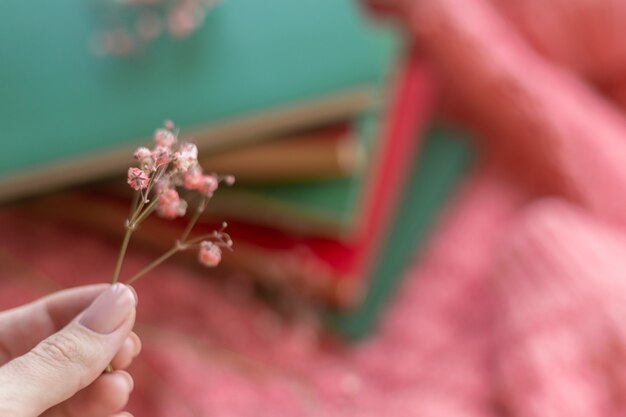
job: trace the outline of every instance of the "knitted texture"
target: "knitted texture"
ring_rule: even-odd
[[[206,281],[206,272],[169,263],[136,286],[141,296],[137,329],[146,347],[131,371],[137,380],[130,407],[136,416],[255,416],[259,409],[272,416],[377,416],[388,414],[403,416],[488,416],[619,415],[623,380],[624,327],[620,319],[623,315],[624,237],[569,203],[552,199],[525,207],[529,197],[495,167],[486,167],[473,175],[450,206],[426,251],[418,258],[372,339],[353,347],[327,342],[310,316],[287,320],[251,297],[244,283],[218,284]],[[116,255],[116,245],[95,234],[46,219],[6,211],[0,215],[0,254],[2,261],[0,304],[8,308],[60,287],[102,281],[101,272],[109,269]],[[132,270],[150,260],[150,254],[135,250],[128,260]]]
[[[497,366],[505,402],[514,415],[525,416],[613,416],[624,415],[626,404],[624,396],[626,369],[626,329],[623,318],[626,313],[626,240],[624,236],[590,218],[585,213],[562,202],[549,200],[535,203],[527,210],[507,237],[501,259],[494,275],[498,295]]]

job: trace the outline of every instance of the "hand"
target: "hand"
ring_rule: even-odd
[[[120,370],[128,367],[141,348],[139,337],[131,331],[135,320],[136,297],[130,288],[122,284],[112,285],[102,284],[75,288],[58,292],[30,304],[0,313],[0,417],[114,417],[131,416],[127,413],[119,413],[125,406],[133,386],[133,381],[129,374]],[[112,364],[115,372],[103,373],[108,364]]]

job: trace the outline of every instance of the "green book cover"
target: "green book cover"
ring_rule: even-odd
[[[147,138],[167,118],[181,126],[184,134],[196,132],[223,122],[244,119],[262,112],[292,108],[302,103],[378,85],[384,79],[395,49],[394,37],[389,31],[373,27],[362,14],[356,1],[319,0],[304,2],[285,0],[226,0],[219,2],[206,18],[202,27],[187,39],[177,40],[163,36],[135,55],[127,57],[98,56],[90,51],[89,42],[104,21],[95,0],[76,0],[37,2],[30,0],[2,0],[0,4],[0,15],[4,17],[0,30],[0,89],[3,103],[0,107],[3,152],[0,156],[0,181],[33,169],[105,154],[111,150]],[[213,132],[216,137],[235,130],[229,125]],[[254,125],[243,125],[242,134],[255,130]],[[119,158],[108,161],[113,166]],[[88,166],[85,175],[95,168]]]
[[[403,275],[408,264],[427,237],[431,229],[449,196],[454,191],[466,172],[469,165],[471,154],[467,141],[458,133],[445,128],[437,128],[428,133],[426,142],[418,149],[411,172],[382,248],[367,280],[366,293],[362,302],[355,309],[328,315],[328,323],[331,329],[350,339],[358,339],[368,334],[375,325],[377,320]]]

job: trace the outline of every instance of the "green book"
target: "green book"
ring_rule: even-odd
[[[351,175],[341,178],[292,184],[272,184],[224,188],[213,198],[212,203],[207,209],[209,218],[239,220],[274,227],[292,232],[310,234],[340,239],[350,237],[358,217],[359,204],[369,172],[366,168],[371,165],[379,126],[379,110],[373,107],[355,118],[353,125],[355,135],[365,156],[363,165]]]
[[[284,0],[223,0],[211,11],[200,30],[183,41],[162,37],[135,55],[126,58],[98,56],[90,52],[89,41],[100,28],[103,19],[91,1],[74,0],[39,2],[31,0],[3,0],[0,4],[0,15],[6,18],[0,28],[0,88],[3,100],[0,110],[3,152],[0,156],[0,199],[59,184],[86,180],[119,171],[129,162],[129,150],[146,140],[165,119],[170,119],[182,127],[183,134],[195,136],[201,149],[215,149],[248,140],[259,140],[287,130],[352,116],[369,107],[378,94],[378,87],[384,79],[395,51],[394,35],[387,30],[372,27],[360,11],[356,1],[319,0],[307,2]]]
[[[412,169],[393,220],[384,240],[384,244],[367,278],[366,293],[361,303],[354,309],[336,313],[329,313],[327,318],[330,328],[350,339],[358,339],[368,334],[375,325],[378,318],[395,290],[409,263],[426,238],[449,196],[454,191],[466,172],[471,158],[471,154],[468,143],[459,133],[443,128],[438,128],[428,133],[426,142],[418,149]]]

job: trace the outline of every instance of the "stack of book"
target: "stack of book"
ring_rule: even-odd
[[[224,219],[229,222],[231,235],[237,243],[237,251],[225,253],[224,264],[241,269],[269,285],[290,288],[289,293],[326,306],[330,325],[345,335],[358,338],[370,330],[412,257],[436,220],[448,196],[458,183],[467,168],[470,154],[467,144],[458,132],[433,124],[431,110],[433,95],[432,81],[417,52],[409,51],[397,63],[396,73],[389,81],[388,101],[384,107],[363,112],[340,123],[290,135],[262,144],[215,154],[204,158],[203,164],[218,172],[233,173],[238,179],[237,185],[216,194],[205,220],[209,223]]]
[[[236,186],[218,191],[199,227],[209,228],[226,220],[236,248],[224,258],[224,267],[244,271],[261,285],[285,291],[328,312],[329,323],[345,335],[357,337],[368,332],[409,260],[467,165],[468,149],[457,133],[432,127],[433,84],[415,49],[403,47],[390,30],[372,27],[354,3],[320,0],[305,4],[284,0],[230,0],[219,5],[207,18],[202,29],[183,42],[163,38],[131,58],[93,56],[86,44],[96,27],[78,0],[53,5],[37,4],[38,13],[61,14],[68,23],[58,27],[54,18],[37,22],[27,19],[32,3],[9,0],[0,4],[0,13],[16,17],[0,29],[0,46],[11,65],[0,66],[0,86],[6,102],[14,104],[0,113],[3,136],[9,138],[0,154],[0,199],[6,200],[114,177],[119,184],[122,172],[130,165],[132,152],[166,118],[181,126],[182,137],[194,137],[201,152],[202,165],[212,171],[237,176]],[[67,192],[36,201],[47,212],[108,231],[118,231],[128,206],[114,188],[89,186],[87,191]],[[152,222],[151,234],[174,235],[178,224]],[[157,247],[165,239],[143,238],[139,232],[138,241]],[[18,46],[9,40],[17,37],[33,44]]]

